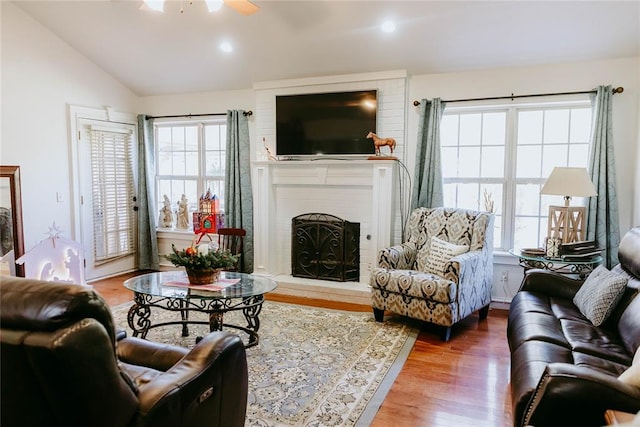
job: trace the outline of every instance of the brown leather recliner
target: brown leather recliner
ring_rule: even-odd
[[[247,364],[244,346],[238,336],[225,332],[215,332],[206,336],[191,350],[179,347],[155,343],[137,338],[124,338],[117,340],[112,315],[104,300],[88,287],[0,276],[0,396],[1,400],[0,423],[3,427],[20,426],[103,426],[107,427],[130,426],[243,426],[245,421],[248,387]]]

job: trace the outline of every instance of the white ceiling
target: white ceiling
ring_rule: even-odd
[[[640,56],[640,1],[305,1],[255,0],[260,10],[252,16],[242,16],[228,7],[209,15],[202,0],[183,0],[184,13],[180,14],[180,1],[170,1],[164,14],[139,10],[140,0],[90,0],[84,1],[15,1],[19,7],[140,96],[251,88],[255,82],[295,78],[404,69],[411,75],[487,68],[519,66]],[[396,20],[396,32],[391,34],[382,33],[379,28],[385,19]],[[228,55],[220,51],[217,44],[228,39],[235,47],[235,51]]]

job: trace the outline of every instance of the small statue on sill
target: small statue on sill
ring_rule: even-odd
[[[177,229],[188,229],[189,227],[188,201],[188,200],[185,194],[182,194],[180,202],[178,203],[177,224]]]
[[[169,199],[167,195],[164,195],[163,207],[160,211],[159,222],[159,226],[165,228],[169,228],[173,226],[173,213],[171,205],[171,201]]]

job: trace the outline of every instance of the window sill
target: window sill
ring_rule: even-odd
[[[185,230],[181,230],[176,228],[156,228],[156,232],[158,235],[162,234],[179,236],[180,235],[188,236],[189,235],[193,235],[193,229],[189,228]]]
[[[179,239],[184,240],[192,240],[195,235],[191,229],[182,230],[170,228],[159,228],[155,230],[158,238]]]
[[[493,263],[501,265],[519,265],[519,261],[518,258],[512,255],[508,252],[500,250],[494,250],[493,255]]]
[[[189,242],[193,243],[200,235],[195,234],[191,229],[183,230],[167,228],[157,228],[156,231],[158,241],[183,242],[181,243]],[[217,234],[208,234],[210,239],[217,239]],[[205,237],[202,242],[207,241]]]

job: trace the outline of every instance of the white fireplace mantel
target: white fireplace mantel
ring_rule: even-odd
[[[390,246],[393,222],[394,202],[393,192],[396,162],[392,160],[301,160],[297,161],[257,161],[252,164],[252,183],[254,191],[254,273],[272,276],[279,282],[297,283],[300,287],[324,284],[325,288],[349,294],[350,290],[368,290],[370,269],[376,265],[378,250]],[[301,214],[314,212],[330,214],[352,222],[360,222],[360,282],[329,282],[291,277],[291,219]],[[302,296],[319,296],[304,292]]]

